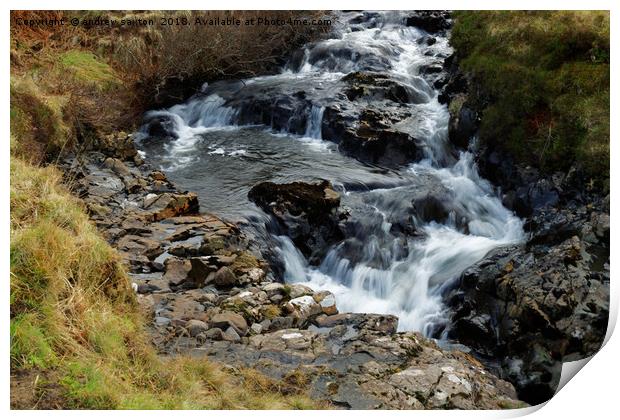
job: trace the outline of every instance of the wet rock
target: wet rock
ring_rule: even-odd
[[[314,184],[299,182],[295,182],[288,184],[278,184],[267,182],[258,184],[250,190],[248,197],[265,211],[275,217],[281,227],[297,246],[312,262],[317,263],[326,250],[330,245],[343,239],[343,234],[339,226],[341,214],[339,214],[340,197],[327,180]]]
[[[559,200],[559,195],[551,181],[547,179],[540,179],[529,189],[528,194],[529,203],[532,209],[535,210],[555,206]]]
[[[438,33],[449,29],[451,26],[450,14],[446,11],[418,11],[414,14],[406,19],[406,26],[413,26],[422,29],[427,32],[432,33]]]
[[[477,113],[466,104],[467,96],[463,94],[459,94],[452,99],[449,108],[450,113],[449,128],[449,138],[452,144],[463,149],[467,149],[470,141],[477,131],[479,123]]]
[[[353,156],[362,161],[391,167],[404,165],[422,158],[423,154],[419,145],[419,141],[403,128],[407,125],[402,122],[412,115],[409,112],[401,108],[389,109],[384,109],[352,107],[344,107],[330,106],[325,109],[323,130],[324,136],[337,142],[339,150],[345,154]],[[400,122],[399,128],[394,127]]]
[[[392,79],[389,75],[385,74],[370,72],[353,72],[343,77],[343,81],[347,83],[348,87],[344,91],[349,100],[354,101],[362,99],[367,101],[370,100],[388,100],[399,103],[424,103],[429,101],[429,95],[422,91],[418,91],[404,85]]]
[[[412,210],[418,219],[424,222],[429,222],[434,221],[440,223],[446,221],[451,211],[455,210],[451,206],[452,193],[442,186],[432,185],[425,185],[413,192],[415,195],[411,201],[412,205]]]
[[[591,264],[592,258],[587,252],[588,247],[577,235],[551,244],[542,239],[528,247],[511,247],[498,250],[463,273],[456,289],[446,298],[453,310],[450,336],[473,349],[476,353],[501,360],[502,375],[516,384],[520,395],[530,403],[544,402],[554,394],[560,375],[562,362],[590,356],[599,349],[606,332],[609,306],[608,272],[602,265],[597,273]]]
[[[424,36],[416,41],[419,44],[424,44],[429,46],[433,45],[437,42],[437,38],[433,37],[434,36],[426,35],[428,36]]]

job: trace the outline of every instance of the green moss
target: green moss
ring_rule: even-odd
[[[264,317],[270,320],[271,320],[277,317],[281,316],[281,310],[278,306],[274,305],[266,305],[262,310]]]
[[[60,56],[60,63],[63,68],[72,72],[79,81],[92,84],[96,86],[101,90],[105,90],[118,85],[118,77],[112,68],[107,64],[103,62],[90,52],[76,50],[72,50],[65,53]]]
[[[517,159],[540,168],[545,171],[566,170],[574,163],[581,163],[587,174],[602,186],[609,182],[609,12],[575,11],[550,12],[542,11],[478,11],[474,12],[457,12],[451,40],[461,59],[461,67],[471,74],[475,85],[470,100],[483,110],[479,139],[484,143],[497,145],[511,152]]]
[[[238,299],[234,299],[222,305],[223,309],[231,311],[240,314],[247,320],[251,322],[255,322],[255,317],[252,312],[251,308],[247,303],[242,300]]]
[[[248,270],[254,268],[260,267],[260,263],[256,257],[250,253],[245,251],[241,251],[235,259],[232,265],[231,264],[231,268],[236,274],[244,270]]]
[[[205,237],[201,246],[201,252],[208,254],[216,254],[221,251],[225,248],[225,244],[224,239],[220,236],[214,235],[216,236],[205,236]]]
[[[286,284],[285,284],[282,289],[283,297],[284,295],[285,300],[290,300],[291,296],[291,289],[290,285]]]

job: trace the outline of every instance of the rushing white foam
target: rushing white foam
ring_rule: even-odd
[[[372,233],[365,232],[360,238],[363,242],[363,249],[356,263],[350,262],[338,246],[330,250],[319,267],[311,267],[289,239],[284,236],[277,237],[285,266],[285,281],[300,282],[316,289],[328,289],[335,293],[340,311],[388,313],[399,316],[399,330],[416,330],[430,335],[434,326],[447,322],[440,292],[463,271],[496,247],[524,241],[522,222],[504,207],[489,183],[479,177],[471,153],[463,152],[457,162],[443,167],[451,159],[447,152],[448,109],[437,101],[436,94],[425,81],[417,76],[419,69],[427,60],[416,40],[421,35],[419,30],[397,25],[347,33],[341,39],[324,41],[322,47],[340,50],[356,45],[364,44],[356,51],[382,50],[385,57],[391,57],[388,72],[406,82],[417,95],[425,95],[424,103],[416,105],[419,117],[410,129],[416,137],[424,140],[423,148],[426,158],[410,167],[411,172],[436,178],[451,194],[453,211],[445,224],[416,222],[425,237],[407,239],[405,252],[401,238],[389,234],[391,225],[387,216],[390,210],[374,207],[379,219]],[[306,50],[301,73],[317,72],[326,67],[331,71],[349,72],[357,70],[356,63],[343,60],[334,68],[329,58],[309,64],[312,54]],[[439,38],[434,47],[440,51],[449,51],[446,38]],[[393,193],[388,189],[374,193],[388,195]],[[467,234],[459,225],[464,221],[467,227]]]
[[[311,110],[310,116],[308,119],[305,135],[305,137],[316,139],[322,139],[321,130],[322,132],[322,127],[323,115],[325,110],[325,106],[320,106],[314,105]]]
[[[332,82],[353,71],[372,69],[387,74],[404,85],[412,99],[410,106],[414,117],[400,122],[399,127],[420,141],[425,158],[408,169],[410,173],[438,184],[448,193],[450,216],[442,223],[410,220],[420,235],[405,237],[391,233],[394,214],[407,215],[403,210],[411,200],[404,185],[373,190],[364,203],[369,214],[365,213],[365,224],[354,239],[361,245],[355,255],[347,254],[343,242],[330,249],[319,267],[311,267],[287,236],[276,237],[285,267],[284,281],[305,283],[316,289],[328,289],[336,294],[340,311],[388,313],[399,316],[399,330],[415,330],[430,334],[435,326],[446,321],[440,292],[463,271],[498,246],[519,242],[524,240],[522,221],[505,208],[490,184],[479,177],[472,155],[465,151],[456,158],[450,153],[447,140],[449,115],[447,107],[438,102],[436,91],[419,74],[421,67],[431,62],[428,54],[446,57],[451,52],[446,36],[438,36],[431,47],[416,42],[425,35],[423,31],[403,25],[403,15],[396,12],[384,12],[376,25],[354,28],[343,27],[339,37],[309,45],[295,70],[290,68],[277,75],[259,77],[244,81],[248,85],[259,83],[302,83],[307,79]],[[226,106],[223,99],[216,95],[196,98],[167,110],[150,113],[147,117],[166,117],[173,125],[173,131],[178,138],[167,146],[172,162],[171,167],[186,165],[199,158],[195,152],[197,142],[203,141],[208,130],[235,129],[236,111]],[[333,148],[333,144],[321,140],[324,106],[313,105],[309,111],[304,135],[298,137],[300,141],[327,153]],[[241,149],[231,151],[219,144],[207,153],[222,158],[243,156],[245,151]]]
[[[331,250],[318,269],[308,266],[304,258],[287,237],[279,237],[283,257],[286,267],[286,281],[301,282],[316,289],[328,289],[336,294],[339,307],[342,311],[387,313],[396,315],[400,318],[399,329],[420,331],[427,334],[431,332],[433,327],[446,321],[440,291],[465,269],[482,258],[490,251],[499,246],[523,241],[522,222],[504,207],[487,182],[479,178],[468,153],[462,153],[459,162],[451,168],[436,169],[425,164],[415,164],[412,170],[430,172],[438,177],[446,188],[454,193],[454,204],[467,219],[468,233],[463,233],[454,220],[444,224],[432,222],[421,226],[425,239],[409,239],[407,244],[408,252],[405,258],[398,258],[399,238],[389,238],[390,223],[383,217],[383,222],[377,225],[376,238],[369,238],[363,247],[364,261],[354,264],[341,256],[337,247]],[[380,254],[391,248],[396,248],[387,253],[391,259],[387,267],[378,268],[373,263]],[[388,239],[389,246],[382,245],[378,239]],[[384,194],[389,194],[391,190],[385,190]]]

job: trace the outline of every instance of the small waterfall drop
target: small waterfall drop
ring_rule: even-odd
[[[326,107],[313,105],[309,116],[305,133],[305,137],[321,140],[322,138],[321,132],[322,128],[323,115]]]

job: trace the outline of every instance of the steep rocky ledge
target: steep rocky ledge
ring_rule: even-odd
[[[437,82],[443,89],[440,99],[450,108],[450,140],[458,148],[470,148],[474,151],[481,175],[499,187],[504,205],[525,219],[528,241],[520,246],[498,249],[463,273],[455,288],[447,292],[445,298],[452,310],[449,336],[470,347],[479,356],[499,363],[499,375],[515,384],[521,398],[531,403],[545,402],[555,393],[561,372],[562,362],[576,360],[593,355],[601,346],[606,333],[609,307],[609,238],[610,232],[609,195],[604,196],[587,185],[576,161],[569,171],[547,174],[524,164],[497,147],[470,145],[469,141],[476,133],[482,111],[479,104],[469,98],[471,94],[480,88],[472,78],[459,70],[457,54],[445,62],[445,76]]]
[[[129,270],[139,302],[151,317],[150,327],[154,344],[163,355],[186,354],[225,362],[233,368],[252,366],[272,377],[294,381],[305,386],[313,397],[343,408],[452,408],[475,409],[509,408],[522,406],[511,384],[496,377],[470,356],[459,351],[446,351],[417,333],[396,333],[398,318],[386,315],[339,313],[334,296],[328,291],[314,291],[302,285],[276,283],[267,263],[249,251],[248,241],[236,227],[212,215],[200,214],[196,194],[178,191],[162,172],[150,170],[133,148],[131,136],[120,133],[98,141],[95,149],[67,159],[61,165],[72,188],[85,202],[92,219],[110,243],[121,252]],[[320,186],[327,200],[334,199],[326,186]]]
[[[255,186],[249,191],[248,198],[253,201],[266,212],[276,218],[281,229],[309,259],[313,263],[319,264],[325,252],[329,247],[344,239],[344,235],[339,223],[347,218],[347,213],[339,209],[340,203],[340,194],[335,191],[330,182],[325,180],[316,184],[300,182],[286,184],[277,184],[270,182],[264,182]]]

